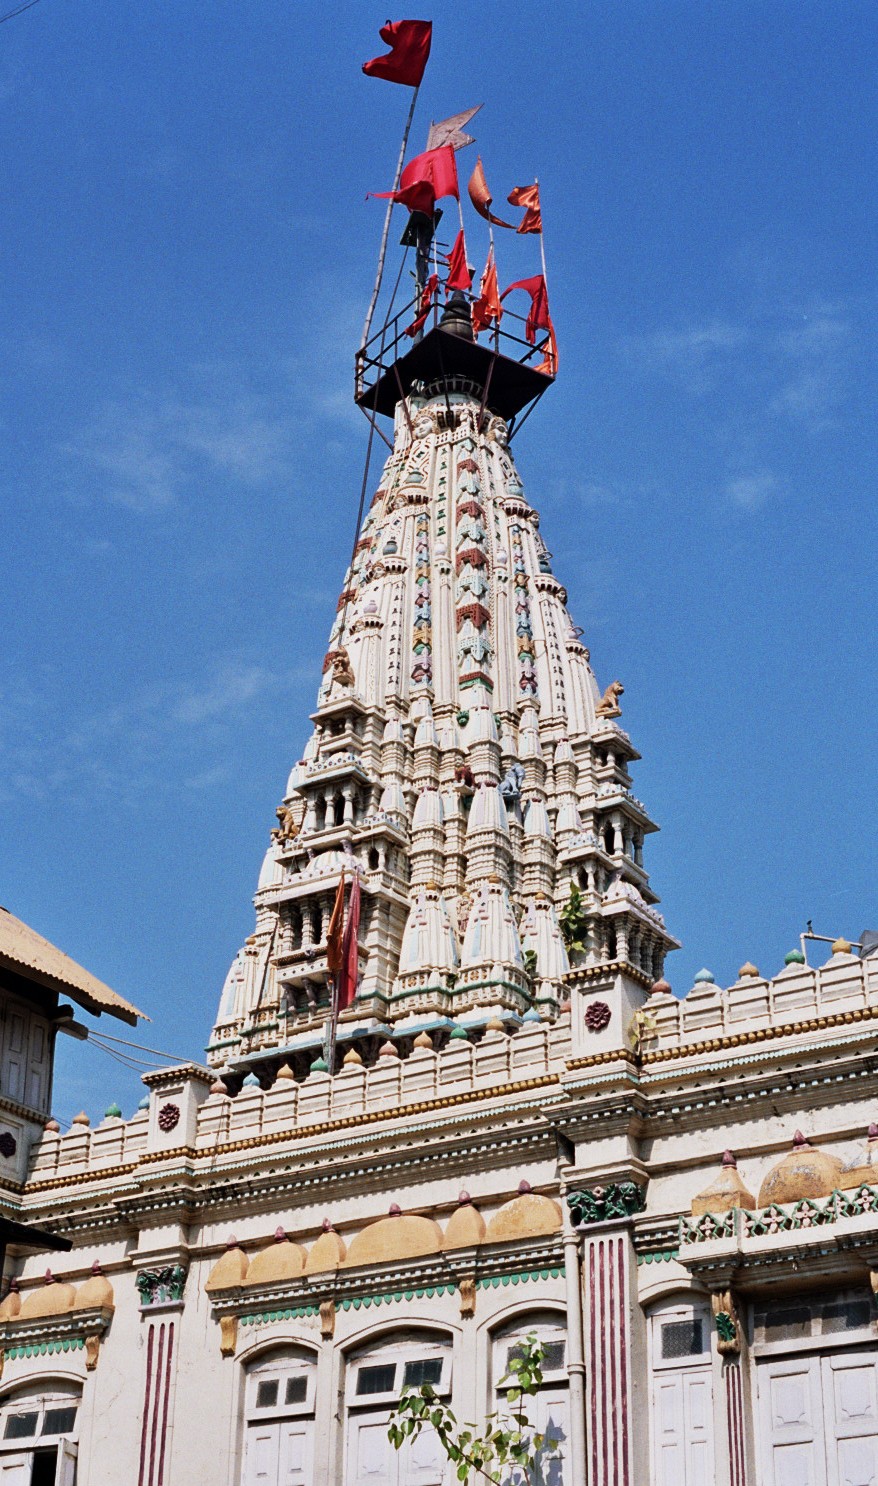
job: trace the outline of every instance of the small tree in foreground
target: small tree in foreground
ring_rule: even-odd
[[[479,1435],[474,1424],[459,1425],[454,1413],[428,1382],[403,1393],[388,1427],[388,1438],[398,1451],[407,1439],[416,1438],[425,1427],[433,1429],[460,1482],[473,1482],[479,1477],[497,1486],[542,1486],[550,1480],[547,1467],[560,1456],[558,1441],[538,1431],[526,1418],[526,1400],[535,1396],[542,1383],[543,1346],[532,1333],[513,1349],[507,1374],[500,1386],[506,1385],[507,1412],[488,1415],[485,1431]]]

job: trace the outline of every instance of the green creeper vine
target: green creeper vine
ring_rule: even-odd
[[[562,936],[568,952],[584,953],[586,949],[586,938],[588,931],[588,921],[583,907],[581,892],[575,883],[571,882],[568,901],[561,910],[559,920]]]

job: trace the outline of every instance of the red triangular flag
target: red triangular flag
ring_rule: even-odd
[[[372,59],[363,64],[362,70],[367,75],[400,84],[418,87],[422,79],[430,52],[432,29],[432,23],[428,21],[403,20],[396,22],[388,21],[379,31],[382,40],[392,48],[389,53]]]
[[[341,965],[337,981],[336,1008],[340,1011],[352,1004],[356,995],[358,980],[358,935],[360,916],[360,886],[359,873],[355,871],[351,888],[348,916],[341,949]]]
[[[514,230],[514,225],[503,221],[491,213],[492,197],[487,183],[481,159],[478,157],[476,166],[468,184],[468,192],[472,203],[476,211],[486,220],[498,226]]]
[[[474,303],[472,309],[472,321],[475,335],[485,329],[493,322],[499,325],[503,312],[500,302],[496,266],[493,253],[489,251],[489,256],[481,280],[479,297]]]
[[[405,334],[412,337],[421,329],[426,322],[439,282],[436,274],[430,276],[422,292],[420,302],[419,311],[415,319],[405,330]]]
[[[458,233],[451,251],[447,256],[449,272],[446,282],[446,291],[459,290],[469,291],[472,285],[472,273],[467,263],[464,233],[462,228]]]
[[[510,204],[525,207],[525,215],[521,223],[516,229],[519,234],[536,233],[542,233],[542,224],[538,182],[530,186],[514,188],[507,198]]]
[[[525,334],[528,342],[534,345],[537,329],[549,329],[551,324],[549,316],[548,301],[545,280],[541,274],[525,280],[518,281],[508,286],[500,297],[502,301],[514,289],[521,289],[531,295],[531,308],[526,321]]]
[[[533,369],[553,378],[557,375],[558,361],[557,343],[553,324],[549,318],[548,337],[539,349],[544,352],[544,359]]]

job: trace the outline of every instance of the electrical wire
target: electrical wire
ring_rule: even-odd
[[[192,1058],[187,1058],[129,1040],[116,1037],[101,1030],[94,1029],[89,1031],[89,1038],[96,1037],[105,1041],[131,1048],[140,1051],[154,1054],[159,1057],[182,1063],[191,1062]]]
[[[0,24],[14,18],[39,3],[39,0],[27,0],[27,2],[8,12],[0,17]]]

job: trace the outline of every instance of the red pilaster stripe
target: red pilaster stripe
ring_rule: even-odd
[[[150,1434],[148,1486],[155,1486],[156,1447],[158,1432],[158,1421],[162,1394],[164,1346],[165,1342],[165,1326],[162,1322],[158,1329],[158,1342],[156,1354],[155,1385],[153,1392],[152,1420]]]
[[[591,1480],[592,1486],[598,1481],[598,1440],[597,1417],[597,1320],[595,1311],[596,1299],[595,1246],[590,1243],[589,1248],[589,1363],[588,1372],[590,1384],[590,1402],[589,1435],[591,1446]]]
[[[138,1479],[138,1486],[145,1486],[146,1451],[147,1447],[149,1412],[151,1394],[154,1336],[155,1326],[151,1323],[148,1328],[146,1358],[146,1373],[142,1422],[140,1455]]]
[[[620,1380],[618,1407],[622,1439],[622,1486],[628,1486],[630,1475],[630,1452],[628,1406],[627,1310],[627,1264],[625,1247],[627,1240],[623,1237],[617,1239],[619,1314],[619,1358]]]
[[[164,1478],[164,1467],[170,1393],[172,1357],[174,1340],[174,1323],[170,1322],[168,1328],[168,1334],[161,1427],[160,1447],[158,1469],[157,1486],[163,1486]]]

